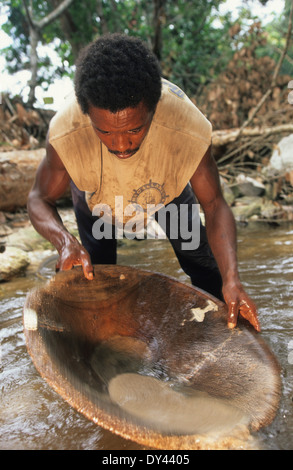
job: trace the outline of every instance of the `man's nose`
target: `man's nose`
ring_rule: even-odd
[[[112,140],[112,150],[115,151],[122,153],[130,149],[132,144],[131,140],[129,136],[124,134],[119,134],[115,136],[114,136]]]

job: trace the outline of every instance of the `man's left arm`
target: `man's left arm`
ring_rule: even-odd
[[[237,261],[237,245],[236,226],[234,217],[222,194],[217,166],[211,152],[210,146],[190,181],[194,192],[205,214],[205,222],[209,244],[217,262],[222,277],[223,285],[222,291],[224,299],[228,307],[228,316],[227,320],[229,329],[236,326],[239,313],[250,322],[257,331],[261,331],[257,315],[257,310],[255,305],[245,291],[240,281],[239,277]]]

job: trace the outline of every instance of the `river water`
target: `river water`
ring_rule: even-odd
[[[88,420],[69,406],[65,401],[44,382],[36,371],[26,349],[22,325],[22,309],[27,292],[39,283],[44,282],[36,273],[29,273],[24,277],[0,285],[0,392],[1,396],[0,415],[0,449],[27,450],[94,450],[131,450],[144,449],[139,445],[104,430]],[[282,368],[282,396],[278,413],[272,424],[257,433],[257,448],[268,450],[292,450],[293,446],[293,250],[293,226],[275,228],[263,225],[252,228],[239,228],[238,238],[239,254],[239,266],[242,280],[247,290],[258,306],[263,336],[276,356]],[[189,281],[180,268],[168,241],[164,240],[127,241],[119,249],[118,263],[164,273],[175,277],[184,282]],[[41,271],[42,277],[47,279],[54,273],[50,267]]]

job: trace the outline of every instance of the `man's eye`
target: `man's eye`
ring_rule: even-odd
[[[142,129],[143,128],[138,128],[136,129],[130,130],[129,133],[134,134],[138,134]]]
[[[111,134],[107,131],[105,131],[98,129],[97,129],[98,132],[104,135],[108,135]]]

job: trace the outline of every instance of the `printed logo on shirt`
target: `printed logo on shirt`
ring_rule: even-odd
[[[154,182],[150,179],[148,183],[143,185],[137,190],[133,190],[133,194],[131,199],[129,202],[133,204],[138,204],[143,207],[146,212],[147,205],[153,205],[164,204],[166,200],[169,197],[166,193],[164,189],[164,184],[162,185],[158,183]]]

